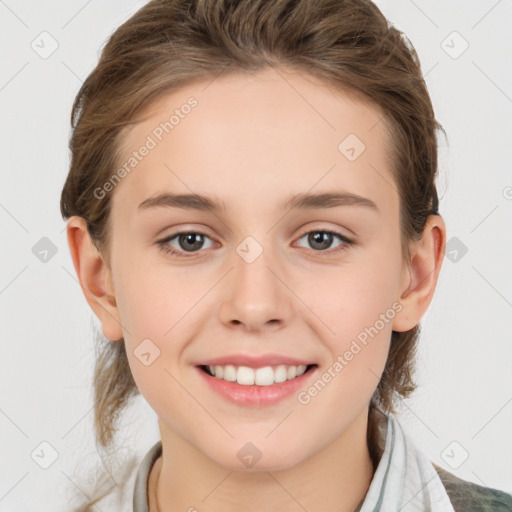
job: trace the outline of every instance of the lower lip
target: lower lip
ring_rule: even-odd
[[[307,380],[314,374],[318,367],[315,366],[300,376],[293,379],[267,386],[249,385],[242,385],[235,382],[230,382],[211,376],[198,367],[195,367],[208,386],[214,391],[232,403],[240,406],[257,408],[269,406],[275,404],[294,393],[304,386]]]

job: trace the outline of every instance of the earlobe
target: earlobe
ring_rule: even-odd
[[[430,215],[427,220],[422,237],[419,241],[411,243],[411,262],[404,270],[399,300],[402,305],[402,310],[394,317],[393,330],[399,332],[410,330],[418,324],[428,308],[434,293],[444,257],[446,238],[446,229],[444,221],[440,215]]]
[[[67,239],[73,263],[81,288],[88,303],[93,311],[100,321],[104,336],[111,340],[120,340],[123,335],[112,279],[111,272],[89,235],[85,219],[78,216],[68,218],[67,229]]]

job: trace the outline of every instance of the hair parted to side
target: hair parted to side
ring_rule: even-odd
[[[120,164],[120,149],[124,129],[138,122],[138,116],[158,98],[198,80],[213,79],[221,73],[254,73],[267,67],[284,67],[316,78],[328,85],[371,103],[379,109],[392,141],[392,169],[400,199],[400,223],[403,261],[410,262],[409,243],[421,237],[428,215],[437,214],[438,200],[435,182],[437,173],[437,130],[444,130],[436,120],[415,49],[406,37],[389,23],[377,7],[370,0],[152,0],[114,31],[104,47],[99,62],[79,90],[72,109],[71,165],[62,193],[60,206],[63,219],[76,215],[85,218],[92,239],[109,267],[109,220],[111,193],[99,201],[93,192],[110,179]],[[94,375],[95,425],[97,440],[104,448],[112,443],[116,428],[116,420],[129,398],[139,393],[129,367],[123,340],[104,343],[98,356]],[[378,408],[393,413],[398,399],[407,397],[417,388],[413,378],[416,347],[420,332],[420,324],[406,332],[393,332],[387,363],[370,405],[368,424],[368,445],[375,468],[380,456],[374,443]]]

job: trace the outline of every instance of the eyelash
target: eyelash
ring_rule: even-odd
[[[192,252],[186,255],[183,251],[179,251],[169,245],[169,242],[181,235],[190,234],[197,234],[206,237],[211,238],[208,234],[201,231],[182,231],[173,234],[161,240],[156,242],[160,250],[165,253],[180,258],[187,258],[192,257],[201,250]],[[339,232],[327,229],[318,229],[305,232],[298,238],[299,240],[305,236],[312,233],[326,233],[337,237],[344,243],[333,250],[327,250],[323,251],[313,250],[315,252],[320,253],[337,254],[347,249],[356,242],[339,233]]]

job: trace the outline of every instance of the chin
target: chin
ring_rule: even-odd
[[[300,463],[305,457],[300,457],[299,446],[295,444],[289,446],[285,446],[281,443],[270,443],[266,442],[259,437],[260,442],[249,441],[245,442],[234,441],[229,448],[221,449],[221,451],[209,454],[204,452],[212,461],[226,469],[232,471],[255,472],[268,471],[275,472],[289,469]]]

